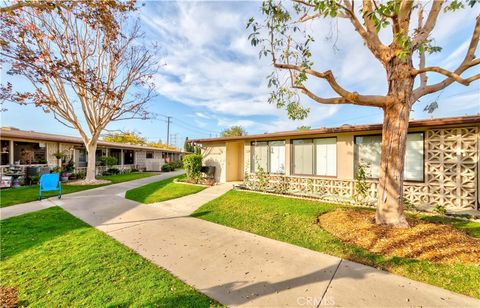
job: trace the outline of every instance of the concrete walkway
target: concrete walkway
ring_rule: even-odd
[[[195,209],[229,190],[229,185],[214,186],[194,195],[150,205],[143,205],[123,198],[124,192],[132,187],[162,179],[172,173],[68,195],[57,203],[71,213],[126,245],[209,296],[228,306],[272,307],[287,306],[356,306],[394,307],[403,306],[453,306],[457,307],[480,306],[480,301],[439,288],[411,280],[369,267],[296,246],[262,237],[188,216]]]

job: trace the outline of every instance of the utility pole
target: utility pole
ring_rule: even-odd
[[[177,147],[177,139],[178,135],[176,132],[175,134],[171,134],[170,136],[171,144],[172,145],[175,147]]]
[[[167,116],[167,145],[171,144],[170,143],[170,125],[172,117],[171,116]]]

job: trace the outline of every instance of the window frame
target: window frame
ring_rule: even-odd
[[[270,172],[271,168],[270,146],[270,142],[283,142],[284,149],[285,155],[285,163],[286,165],[286,148],[287,140],[283,139],[274,139],[276,140],[272,140],[262,141],[264,140],[258,141],[251,141],[250,144],[250,171],[253,175],[254,174],[256,173],[254,164],[253,166],[252,164],[254,160],[253,158],[254,152],[252,149],[256,146],[253,144],[263,142],[267,143],[267,153],[268,151],[267,160],[267,170],[265,170],[267,174],[278,175],[284,175],[286,174],[286,170],[283,173],[274,173]],[[285,164],[285,170],[286,166]]]
[[[152,159],[156,158],[154,156],[154,151],[146,151],[145,154],[146,154],[145,158],[148,159]],[[149,154],[151,154],[151,157],[148,157]]]
[[[290,139],[290,159],[291,175],[296,176],[308,177],[325,178],[338,178],[338,140],[337,136],[327,136],[329,137],[307,138],[300,138]],[[336,160],[335,171],[335,175],[317,175],[316,172],[317,168],[316,153],[316,149],[314,140],[318,140],[321,139],[335,139],[335,152]],[[294,152],[294,146],[293,142],[296,140],[310,140],[312,145],[312,174],[305,174],[295,173],[294,162],[295,157]]]
[[[422,140],[423,162],[423,166],[422,179],[420,180],[409,180],[404,178],[404,182],[413,183],[425,183],[425,178],[426,180],[425,174],[426,170],[425,166],[426,160],[425,135],[425,131],[415,131],[411,132],[408,132],[407,135],[410,134],[421,134],[422,136]],[[375,133],[377,134],[364,134],[354,135],[354,155],[353,172],[354,176],[357,170],[357,155],[358,155],[356,146],[357,144],[357,138],[361,137],[382,136],[382,134],[381,134]],[[368,177],[365,179],[370,180],[379,180],[379,178],[372,177]]]

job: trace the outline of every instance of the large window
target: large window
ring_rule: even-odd
[[[38,164],[47,164],[46,155],[46,149],[45,144],[40,143],[24,142],[14,142],[14,160],[15,162],[19,161],[21,165]]]
[[[258,171],[258,168],[260,167],[265,171],[269,173],[276,173],[281,174],[285,173],[285,141],[271,141],[267,142],[253,142],[251,145],[251,168],[252,172]]]
[[[381,135],[371,135],[369,136],[359,136],[355,137],[355,164],[356,170],[360,164],[366,169],[367,175],[370,178],[378,178],[380,173],[381,145]],[[424,158],[423,133],[409,133],[407,136],[407,140],[404,173],[404,179],[412,181],[423,181],[424,175]]]
[[[292,144],[293,148],[293,174],[302,175],[332,176],[336,176],[336,138],[322,138],[316,139],[293,140]]]

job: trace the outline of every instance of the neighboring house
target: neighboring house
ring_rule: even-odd
[[[80,137],[76,137],[20,130],[16,128],[7,127],[0,129],[1,156],[0,169],[1,173],[11,164],[18,163],[22,166],[45,166],[54,167],[59,165],[61,161],[54,157],[55,153],[61,152],[65,154],[65,161],[73,160],[76,168],[76,172],[86,171],[87,159],[87,152]],[[117,158],[118,163],[115,167],[121,170],[130,169],[138,169],[148,171],[160,171],[162,165],[166,162],[175,161],[182,158],[184,152],[173,150],[163,149],[139,145],[134,145],[121,143],[107,142],[99,140],[96,156],[98,163],[101,156],[112,156]],[[97,173],[99,174],[106,168],[103,166],[97,166]]]
[[[254,179],[255,172],[259,166],[267,172],[269,182],[277,182],[286,183],[290,191],[301,193],[310,190],[343,197],[351,197],[354,192],[356,171],[361,163],[365,167],[369,178],[369,196],[372,201],[376,198],[380,160],[381,124],[374,125],[344,125],[340,127],[314,129],[303,131],[291,131],[244,136],[191,140],[202,145],[205,165],[217,167],[215,177],[218,182],[241,181],[247,176]],[[416,205],[430,207],[439,204],[460,209],[479,209],[479,163],[480,115],[415,121],[410,122],[405,162],[405,198]]]

